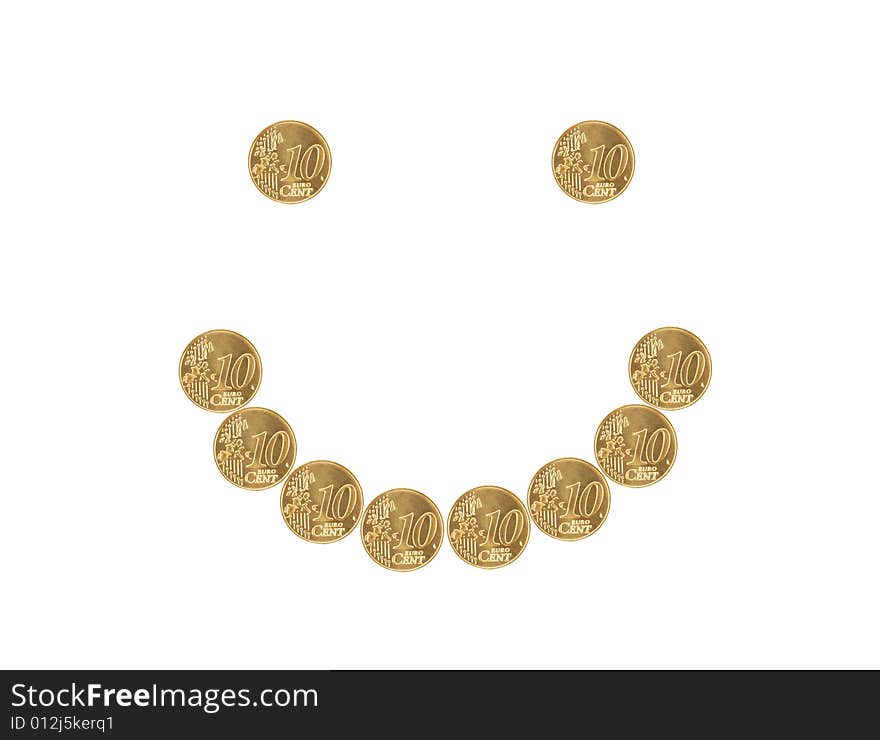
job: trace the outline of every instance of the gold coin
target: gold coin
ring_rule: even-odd
[[[511,563],[521,554],[529,539],[529,521],[525,507],[518,497],[506,489],[493,486],[481,486],[468,491],[457,500],[450,511],[448,527],[450,541],[455,552],[464,561],[477,567],[491,569],[502,567]]]
[[[235,485],[248,490],[262,490],[277,485],[290,470],[296,457],[296,441],[292,429],[285,419],[275,412],[261,407],[249,407],[235,413],[226,418],[219,427],[214,439],[214,457],[218,468],[225,478]]]
[[[585,121],[572,126],[557,140],[552,157],[552,168],[559,187],[573,199],[587,203],[601,203],[614,199],[624,191],[632,179],[635,161],[633,149],[627,137],[616,126],[600,121]]]
[[[441,546],[443,538],[443,526],[441,514],[434,502],[425,495],[410,489],[394,489],[379,495],[366,507],[361,530],[363,544],[370,557],[385,568],[396,571],[411,571],[422,567],[432,560]]]
[[[604,476],[597,468],[588,462],[577,458],[561,458],[550,462],[539,470],[531,481],[528,500],[531,517],[538,528],[554,538],[569,541],[580,540],[592,534],[602,526],[608,516],[610,505],[610,491]]]
[[[300,466],[288,477],[282,490],[280,503],[282,516],[287,525],[293,533],[310,542],[329,543],[337,541],[348,535],[357,525],[363,506],[363,497],[361,487],[354,475],[342,465],[328,461],[314,461]]]
[[[266,127],[256,138],[251,147],[249,157],[249,169],[252,181],[259,190],[270,199],[283,203],[299,203],[314,197],[325,185],[330,173],[331,155],[326,140],[318,131],[308,124],[296,121],[282,121]]]
[[[200,335],[191,341],[182,354],[179,364],[179,380],[184,391],[193,403],[210,411],[228,413],[247,404],[257,392],[261,381],[262,369],[260,357],[252,343],[240,334],[227,330],[213,330]]]
[[[665,410],[681,409],[691,405],[701,398],[708,386],[711,376],[711,359],[706,347],[699,338],[687,330],[675,327],[665,327],[654,330],[641,338],[632,351],[629,364],[630,381],[637,394],[646,402]]]
[[[677,440],[675,432],[667,418],[654,408],[642,405],[625,405],[608,414],[597,429],[594,442],[596,458],[603,471],[615,482],[630,487],[644,487],[657,482],[665,476],[675,460],[677,449]]]

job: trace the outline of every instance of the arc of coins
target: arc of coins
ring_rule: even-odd
[[[261,384],[262,364],[255,346],[243,336],[230,330],[211,330],[196,337],[186,346],[179,363],[179,381],[189,400],[206,411],[226,413],[214,436],[214,463],[225,480],[246,491],[261,491],[280,485],[280,520],[296,537],[310,543],[337,543],[359,527],[364,551],[377,564],[393,571],[415,571],[434,561],[445,539],[462,562],[481,569],[499,569],[520,559],[529,541],[532,524],[550,538],[565,542],[582,541],[599,531],[610,516],[611,483],[635,489],[657,484],[669,474],[677,456],[678,438],[665,412],[689,407],[705,394],[711,375],[711,359],[705,344],[692,332],[676,327],[662,327],[643,336],[632,349],[628,370],[630,384],[643,403],[621,405],[599,421],[594,438],[595,463],[575,457],[559,457],[539,467],[521,496],[500,486],[483,485],[464,492],[454,500],[445,518],[429,495],[405,487],[379,493],[365,506],[362,486],[352,471],[336,461],[318,460],[294,466],[298,444],[291,425],[277,411],[249,405]]]

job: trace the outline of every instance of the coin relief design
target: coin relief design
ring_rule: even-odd
[[[468,491],[457,500],[450,511],[448,526],[449,538],[455,552],[462,560],[476,567],[491,569],[502,567],[511,563],[518,558],[529,540],[529,521],[525,507],[518,497],[506,489],[494,486],[481,486]]]
[[[560,136],[554,148],[552,159],[553,172],[558,185],[568,195],[579,202],[592,203],[604,203],[617,197],[627,188],[633,176],[635,160],[633,149],[627,137],[613,125],[599,121],[584,121],[573,126]]]
[[[310,199],[320,192],[329,177],[331,165],[331,155],[326,140],[317,130],[308,124],[296,121],[283,121],[268,126],[256,138],[251,147],[249,157],[249,170],[253,184],[267,197],[280,203],[299,203]]]
[[[369,556],[380,565],[393,571],[411,571],[422,567],[433,559],[441,546],[443,538],[443,526],[441,514],[434,502],[425,495],[410,489],[395,489],[379,495],[366,508],[362,524],[362,542]]]
[[[214,443],[214,457],[218,468],[225,478],[235,485],[248,490],[262,490],[276,485],[292,468],[296,453],[296,442],[292,429],[285,419],[275,412],[265,408],[249,407],[235,413],[225,419],[216,433]]]
[[[625,405],[608,414],[597,429],[594,442],[596,458],[603,471],[615,482],[630,487],[644,487],[657,482],[665,476],[675,460],[677,449],[677,440],[675,432],[667,418],[654,408],[642,405]]]
[[[213,330],[200,335],[189,343],[181,356],[179,364],[179,378],[181,386],[192,402],[204,409],[216,412],[228,413],[247,404],[257,392],[261,381],[262,371],[260,357],[252,343],[240,334],[227,330]]]
[[[589,462],[575,458],[560,458],[549,463],[540,469],[531,481],[528,500],[530,514],[537,527],[550,536],[560,540],[573,541],[583,539],[594,533],[606,521],[610,507],[610,492],[607,482],[601,472]]]
[[[629,364],[630,380],[635,391],[646,402],[665,410],[673,410],[687,407],[699,400],[707,389],[711,376],[711,359],[706,347],[698,337],[687,330],[675,327],[664,327],[653,331],[641,338],[632,351]]]
[[[363,506],[363,496],[361,487],[354,475],[342,465],[328,461],[314,461],[300,466],[289,475],[283,488],[280,499],[282,517],[291,531],[298,536],[310,542],[329,543],[337,541],[348,535],[357,526]]]

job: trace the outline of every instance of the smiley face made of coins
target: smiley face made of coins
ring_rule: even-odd
[[[627,487],[651,486],[666,477],[676,458],[678,439],[663,411],[690,407],[705,394],[712,374],[711,357],[700,339],[685,329],[662,327],[643,336],[632,351],[628,370],[630,384],[646,405],[624,405],[607,415],[595,433],[594,450],[599,467],[577,457],[555,458],[532,477],[525,504],[511,491],[491,485],[471,489],[457,499],[449,513],[447,530],[452,549],[464,562],[482,569],[497,569],[517,561],[529,542],[530,522],[555,540],[576,541],[590,537],[602,527],[610,512],[609,480]],[[214,440],[214,461],[224,478],[240,488],[257,491],[284,482],[279,510],[288,530],[309,543],[332,543],[343,539],[360,524],[363,548],[372,560],[390,571],[405,572],[421,569],[435,558],[443,542],[443,518],[433,500],[413,489],[397,488],[379,495],[364,508],[363,490],[354,475],[340,464],[320,459],[293,469],[297,441],[287,420],[267,408],[247,407],[261,385],[262,363],[254,345],[235,331],[215,330],[199,335],[187,345],[179,362],[179,383],[193,404],[213,412],[233,412],[221,423]],[[557,184],[571,199],[592,204],[609,202],[624,192],[632,180],[636,158],[628,137],[614,125],[594,120],[574,124],[559,137],[552,153],[552,170]],[[249,177],[264,196],[278,203],[301,203],[318,195],[328,180],[332,161],[327,141],[313,126],[297,121],[282,121],[266,127],[252,142],[248,159]]]

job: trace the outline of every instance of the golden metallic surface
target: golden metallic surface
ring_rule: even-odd
[[[262,490],[278,484],[292,467],[296,456],[296,441],[292,429],[285,419],[275,412],[261,407],[249,407],[230,415],[221,424],[215,436],[214,445],[214,457],[218,468],[225,478],[235,485],[248,490]]]
[[[579,202],[590,203],[604,203],[617,197],[627,188],[633,176],[635,161],[632,145],[622,131],[610,124],[600,121],[585,121],[570,127],[557,141],[552,154],[552,168],[558,185],[568,195]]]
[[[525,507],[518,497],[506,489],[494,486],[481,486],[468,491],[457,500],[450,511],[448,525],[449,539],[456,554],[464,561],[477,567],[488,569],[503,567],[517,559],[528,542],[530,525]]]
[[[443,525],[441,513],[434,502],[425,495],[410,489],[394,489],[379,495],[365,509],[361,532],[363,545],[371,558],[380,565],[393,571],[411,571],[423,567],[434,558],[443,541]]]
[[[702,397],[708,386],[712,371],[711,358],[705,345],[698,337],[687,330],[675,327],[665,327],[654,330],[641,338],[632,351],[629,363],[630,380],[635,391],[646,402],[665,410],[674,410],[690,406]]]
[[[280,203],[299,203],[310,199],[319,193],[329,177],[331,166],[331,155],[326,140],[318,131],[308,124],[296,121],[282,121],[266,127],[255,139],[249,152],[249,169],[251,178],[256,187],[268,198]]]
[[[329,461],[314,461],[300,466],[288,477],[282,490],[280,501],[282,517],[291,531],[307,541],[321,544],[335,542],[347,536],[357,526],[363,507],[363,496],[361,486],[351,471],[339,464]]]
[[[528,501],[530,514],[537,527],[550,536],[560,540],[573,541],[586,538],[600,528],[607,518],[610,507],[610,491],[606,479],[598,469],[587,461],[575,458],[561,458],[550,462],[539,470],[530,483]]]
[[[209,411],[228,413],[247,404],[257,392],[261,381],[262,369],[260,357],[252,343],[240,334],[227,330],[213,330],[201,334],[190,342],[182,354],[179,363],[179,379],[182,388],[193,403]]]
[[[630,487],[644,487],[657,482],[664,477],[674,462],[677,450],[677,438],[674,430],[667,418],[654,408],[642,405],[625,405],[608,414],[597,429],[594,442],[596,458],[603,471],[615,482]]]

